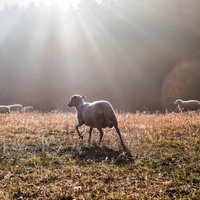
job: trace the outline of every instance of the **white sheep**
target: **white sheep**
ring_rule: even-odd
[[[33,112],[34,111],[34,107],[32,106],[27,106],[23,107],[21,111],[24,112]]]
[[[20,111],[22,110],[23,106],[20,104],[11,104],[13,105],[8,105],[8,107],[9,107],[11,112]]]
[[[55,110],[51,110],[49,113],[53,114],[57,114],[61,112],[61,111],[54,109]]]
[[[4,105],[0,105],[0,113],[10,113],[10,111],[9,107]]]
[[[190,100],[186,101],[179,99],[177,99],[174,103],[175,107],[176,105],[177,107],[178,108],[180,112],[187,111],[195,111],[200,109],[200,102],[196,100]]]
[[[97,128],[100,133],[100,138],[98,143],[100,146],[102,139],[104,133],[102,129],[107,127],[111,128],[114,126],[119,136],[121,144],[124,150],[126,150],[126,148],[123,142],[120,131],[118,127],[118,123],[112,106],[108,101],[100,100],[102,101],[96,101],[91,103],[85,102],[82,96],[78,95],[73,95],[68,103],[69,108],[70,107],[75,107],[77,111],[78,124],[76,125],[76,129],[78,134],[81,139],[83,139],[83,137],[80,133],[78,127],[80,127],[84,124],[90,127],[88,143],[90,144],[91,140],[91,135],[93,128]]]

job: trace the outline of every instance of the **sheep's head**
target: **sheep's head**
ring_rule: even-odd
[[[178,105],[182,103],[182,100],[181,99],[177,99],[174,103],[174,105]]]
[[[71,96],[69,102],[68,101],[68,106],[71,107],[76,106],[82,102],[83,102],[83,98],[85,98],[85,96],[76,95],[72,95],[74,96]]]

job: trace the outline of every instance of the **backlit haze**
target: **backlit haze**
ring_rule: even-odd
[[[200,100],[200,1],[194,0],[105,0],[98,1],[92,0],[47,0],[40,1],[22,0],[0,0],[0,104],[20,103],[24,105],[32,105],[41,110],[48,110],[57,109],[68,110],[66,103],[72,94],[77,93],[88,96],[86,100],[91,101],[99,99],[105,99],[111,101],[115,109],[122,111],[148,110],[153,111],[158,110],[173,109],[173,101],[177,98]]]

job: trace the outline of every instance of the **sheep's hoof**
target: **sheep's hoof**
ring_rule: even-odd
[[[89,148],[91,145],[90,143],[87,144]]]
[[[83,136],[81,135],[79,135],[79,137],[82,141],[83,140]]]
[[[99,146],[101,146],[101,143],[96,144]]]

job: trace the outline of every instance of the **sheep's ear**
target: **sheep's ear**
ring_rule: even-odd
[[[88,96],[82,96],[82,98],[86,98]]]

